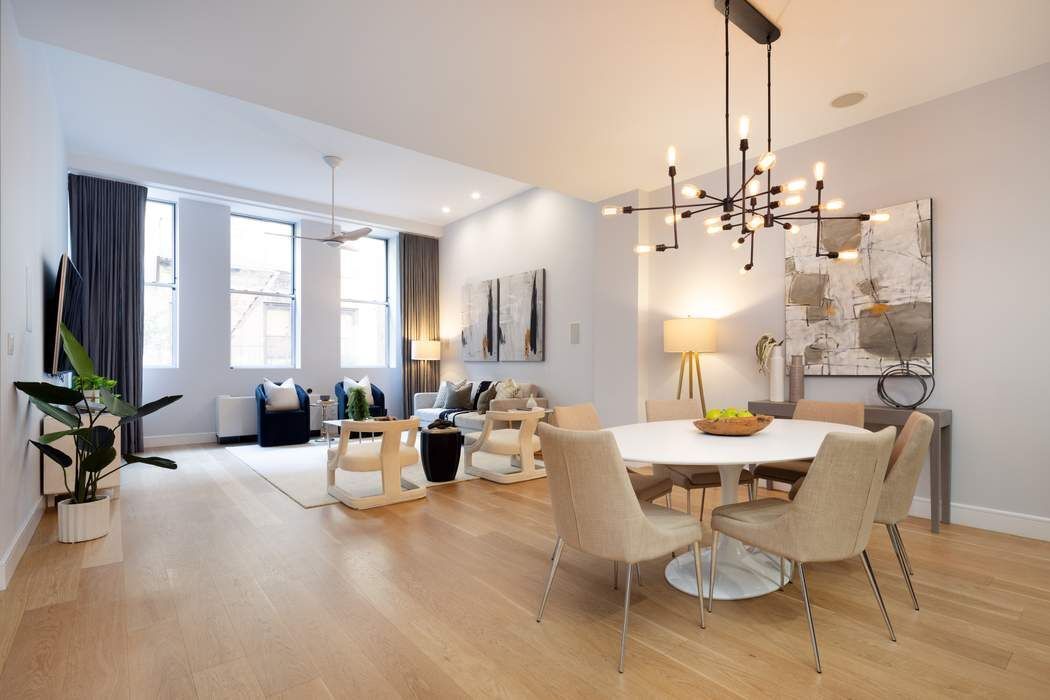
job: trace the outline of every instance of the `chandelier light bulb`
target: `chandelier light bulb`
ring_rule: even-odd
[[[669,146],[666,153],[668,166],[673,168],[676,164],[677,154],[674,146]]]
[[[761,157],[756,166],[756,171],[761,173],[770,170],[774,165],[776,160],[776,156],[774,152],[768,152]]]
[[[708,234],[712,235],[716,234],[722,230],[722,225],[709,225],[706,230]]]
[[[793,206],[797,205],[801,203],[802,199],[800,195],[795,194],[787,197],[782,201],[785,206]]]
[[[707,226],[717,225],[720,230],[721,226],[721,217],[710,217],[704,220],[704,225]]]
[[[839,251],[838,259],[845,261],[856,261],[859,257],[859,251],[854,249],[848,250]]]
[[[744,238],[741,237],[733,241],[731,245],[732,250],[733,249],[738,249],[742,246],[744,242]]]
[[[791,224],[788,228],[788,231],[792,234],[798,234],[801,230],[799,226],[795,224]]]
[[[672,225],[676,221],[682,221],[682,216],[680,213],[675,215],[667,215],[664,220],[667,225]]]
[[[603,216],[612,216],[617,215],[621,213],[621,208],[613,206],[607,206],[602,208],[602,212],[601,212]]]
[[[787,184],[783,189],[789,192],[799,192],[805,189],[806,185],[806,179],[796,179],[787,183]]]
[[[699,189],[694,185],[686,185],[682,187],[681,192],[682,195],[688,198],[696,198],[699,194]]]
[[[750,262],[740,268],[739,273],[742,276],[747,274],[751,270],[753,266]]]
[[[760,184],[757,178],[750,180],[748,187],[748,194],[752,196],[756,195],[759,192]]]
[[[746,115],[740,116],[739,125],[739,135],[740,139],[747,139],[749,135],[750,127],[750,118]]]
[[[871,215],[870,220],[874,222],[885,222],[890,219],[890,215],[885,212],[878,212]]]
[[[451,213],[451,208],[446,205],[441,208],[442,213],[447,214]]]
[[[820,161],[815,163],[813,171],[815,180],[820,181],[824,179],[826,167],[824,162]]]
[[[828,210],[839,210],[843,208],[845,204],[842,199],[833,199],[824,204],[824,208]]]
[[[648,254],[654,252],[654,246],[645,244],[639,244],[634,247],[634,252],[638,254]]]
[[[747,228],[752,231],[756,231],[764,225],[764,220],[762,216],[755,214],[747,223]]]

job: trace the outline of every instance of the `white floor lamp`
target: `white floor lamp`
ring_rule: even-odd
[[[714,319],[688,317],[664,320],[664,352],[681,353],[681,358],[677,398],[682,399],[682,386],[687,364],[688,366],[689,381],[688,390],[689,398],[693,398],[693,371],[695,367],[697,381],[702,410],[706,414],[706,405],[701,372],[700,353],[717,352],[716,333],[716,323]]]

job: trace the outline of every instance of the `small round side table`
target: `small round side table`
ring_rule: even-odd
[[[460,455],[463,442],[463,435],[459,429],[454,427],[443,429],[420,429],[420,451],[425,475],[428,481],[435,482],[445,482],[454,480],[459,469]]]

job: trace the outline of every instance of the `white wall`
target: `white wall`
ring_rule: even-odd
[[[1050,366],[1045,353],[1050,340],[1050,317],[1045,306],[1050,290],[1047,267],[1050,256],[1050,220],[1040,214],[1050,189],[1050,141],[1044,135],[1050,120],[1050,64],[903,111],[777,152],[776,179],[804,176],[812,183],[811,163],[823,159],[828,165],[826,196],[842,196],[852,212],[928,197],[933,198],[936,391],[928,405],[953,409],[954,421],[952,500],[958,516],[970,506],[1050,518],[1050,439],[1041,409],[1050,393]],[[763,232],[757,237],[756,268],[744,278],[737,272],[746,259],[746,249],[730,250],[731,234],[707,237],[700,221],[686,223],[680,252],[651,255],[649,326],[644,330],[653,360],[648,366],[651,397],[674,396],[678,359],[660,352],[663,319],[687,314],[719,316],[719,353],[703,358],[708,407],[745,404],[748,399],[768,397],[767,379],[756,372],[753,344],[764,331],[784,336],[784,232]],[[805,381],[809,398],[877,403],[874,378],[811,377]],[[721,171],[693,180],[717,193],[724,189]],[[657,238],[668,233],[665,223],[650,222]],[[651,193],[652,203],[667,201],[667,190]],[[926,476],[920,484],[920,495],[928,494]],[[1050,533],[1050,521],[1039,526]]]
[[[40,412],[29,409],[27,399],[16,392],[11,383],[18,380],[37,381],[43,379],[44,310],[45,291],[53,285],[57,264],[67,242],[65,154],[56,104],[40,47],[19,37],[8,0],[1,0],[0,11],[0,217],[0,415],[0,590],[6,586],[42,510],[38,453],[25,440],[39,435]],[[13,354],[6,352],[9,336],[13,345]]]
[[[215,428],[215,400],[218,395],[251,395],[264,375],[276,380],[292,376],[303,388],[312,387],[315,394],[332,394],[334,384],[345,375],[358,379],[366,373],[385,392],[388,411],[401,417],[401,370],[396,367],[370,368],[341,368],[339,350],[339,254],[325,245],[300,243],[300,368],[236,369],[229,367],[229,206],[182,196],[178,201],[178,243],[180,348],[178,368],[145,368],[143,398],[148,401],[166,394],[183,394],[183,399],[144,420],[144,435],[154,441],[176,439],[214,440]],[[301,221],[303,235],[323,238],[328,228],[316,221]],[[392,329],[399,330],[396,276],[391,276]],[[391,258],[396,261],[396,239],[390,241]]]
[[[547,190],[532,189],[446,227],[440,245],[440,317],[443,378],[499,379],[508,378],[538,384],[544,396],[554,403],[572,403],[592,400],[593,323],[592,298],[597,211],[593,204]],[[542,362],[461,362],[459,341],[461,293],[463,284],[541,268],[546,268],[546,360]],[[580,344],[570,345],[570,323],[580,322]]]

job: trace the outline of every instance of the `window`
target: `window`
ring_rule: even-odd
[[[231,367],[294,367],[296,356],[296,293],[294,224],[238,215],[231,215],[230,235]]]
[[[147,199],[145,211],[144,246],[144,324],[143,365],[147,367],[175,367],[177,362],[177,286],[176,263],[175,203]]]
[[[341,249],[341,282],[340,287],[341,309],[341,366],[345,368],[354,367],[379,367],[388,365],[388,343],[389,309],[387,270],[387,240],[374,238],[363,238]]]

